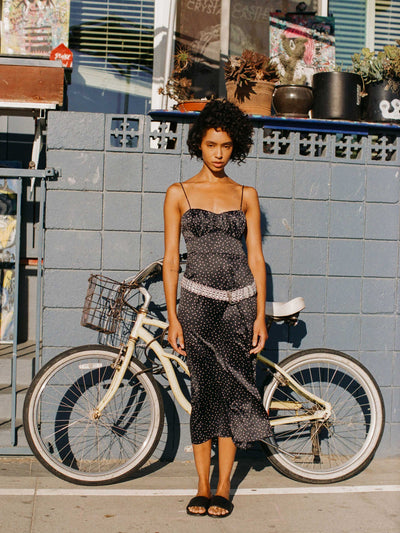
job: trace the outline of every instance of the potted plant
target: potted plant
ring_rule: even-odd
[[[360,74],[365,84],[366,90],[365,120],[381,122],[400,121],[400,40],[396,40],[396,44],[385,46],[381,52],[371,51],[367,48],[363,48],[361,53],[357,53],[352,56],[353,67],[354,71]]]
[[[342,70],[339,66],[332,70],[321,71],[314,74],[312,83],[314,94],[314,101],[312,109],[312,117],[322,119],[347,120],[356,121],[361,119],[361,110],[363,82],[361,76],[356,73]]]
[[[279,76],[279,83],[276,87],[273,94],[272,101],[275,110],[278,115],[289,117],[307,118],[313,102],[313,93],[312,88],[307,85],[307,81],[306,74],[300,70],[300,63],[304,58],[308,39],[303,37],[288,36],[283,33],[281,37],[283,52],[277,56],[276,60]]]
[[[203,109],[207,102],[207,98],[201,99],[196,99],[194,94],[192,77],[200,62],[193,55],[189,47],[182,45],[178,47],[174,60],[174,68],[164,88],[159,88],[159,93],[167,96],[177,103],[173,106],[181,111],[199,111]]]
[[[235,104],[248,114],[269,116],[271,113],[271,102],[273,90],[278,79],[278,74],[276,66],[266,55],[262,54],[247,49],[242,52],[241,56],[234,56],[230,57],[225,66],[225,78],[227,94],[227,99]]]

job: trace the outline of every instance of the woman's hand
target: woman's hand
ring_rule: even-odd
[[[168,331],[168,341],[174,350],[181,355],[186,356],[183,334],[181,325],[179,321],[174,319],[175,320],[170,321]]]
[[[263,349],[268,336],[265,320],[265,316],[258,318],[254,321],[253,330],[252,349],[250,350],[250,354],[258,353]]]

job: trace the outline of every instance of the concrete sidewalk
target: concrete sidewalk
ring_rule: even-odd
[[[196,474],[193,462],[156,463],[143,469],[134,479],[112,486],[88,487],[69,484],[51,475],[34,458],[1,457],[0,462],[0,529],[2,533],[182,533],[212,532],[249,533],[400,533],[400,459],[375,459],[365,471],[350,480],[332,485],[309,485],[289,480],[275,471],[266,460],[241,459],[236,463],[232,484],[234,510],[231,516],[224,519],[189,517],[184,509],[196,486]]]

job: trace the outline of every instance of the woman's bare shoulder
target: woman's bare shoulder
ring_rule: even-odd
[[[244,199],[247,201],[258,201],[258,193],[255,187],[249,186],[244,186],[243,195]]]
[[[184,192],[182,188],[182,186],[180,182],[176,182],[169,186],[167,189],[165,197],[165,205],[177,205],[180,207],[182,201],[184,197]]]
[[[176,182],[172,184],[167,188],[167,192],[171,192],[173,193],[177,191],[182,191],[181,182]]]
[[[166,192],[167,196],[171,197],[172,198],[178,198],[183,194],[182,185],[180,182],[175,182],[168,187]]]

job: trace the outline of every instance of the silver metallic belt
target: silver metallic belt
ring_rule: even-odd
[[[210,287],[194,281],[183,276],[181,283],[182,288],[198,295],[213,299],[215,300],[226,301],[232,304],[237,303],[242,300],[250,297],[256,294],[257,291],[255,282],[245,287],[233,290],[222,290]]]

